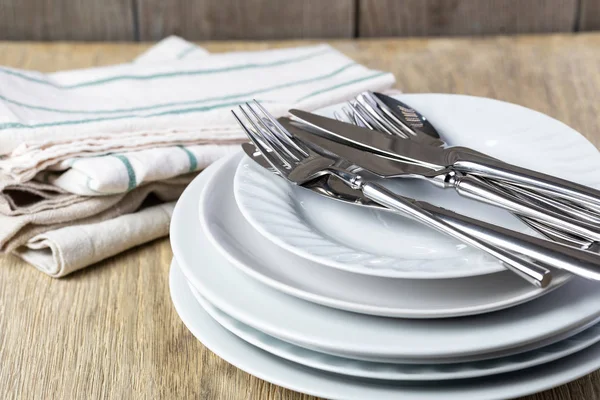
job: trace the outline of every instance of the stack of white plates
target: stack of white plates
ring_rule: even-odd
[[[397,215],[337,202],[292,185],[264,170],[241,153],[208,167],[186,190],[173,213],[171,235],[174,258],[170,275],[172,300],[184,324],[207,347],[232,364],[260,378],[297,391],[328,398],[359,399],[472,399],[513,398],[560,385],[600,368],[600,291],[597,284],[557,273],[551,287],[545,290],[534,288],[481,253]],[[425,113],[452,144],[464,144],[510,162],[598,187],[597,177],[600,161],[596,149],[575,131],[549,117],[521,107],[488,99],[446,95],[404,95],[399,98]],[[398,189],[415,197],[512,229],[532,233],[512,215],[411,180],[398,184]]]

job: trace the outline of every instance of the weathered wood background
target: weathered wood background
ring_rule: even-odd
[[[296,1],[274,0],[8,0],[0,0],[0,40],[73,40],[96,41],[154,41],[173,34],[192,40],[239,39],[336,38],[402,36],[477,35],[560,32],[574,32],[600,29],[600,0],[310,0]]]

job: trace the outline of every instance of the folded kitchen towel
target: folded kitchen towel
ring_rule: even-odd
[[[204,146],[165,148],[168,154],[156,154],[156,158],[149,158],[142,153],[138,158],[137,151],[120,155],[114,154],[118,158],[105,157],[106,163],[98,163],[96,157],[68,159],[54,166],[52,172],[42,171],[37,177],[37,181],[18,182],[0,173],[0,214],[9,216],[14,215],[34,214],[38,212],[65,207],[86,199],[75,194],[90,196],[112,194],[127,190],[118,191],[113,188],[124,185],[130,190],[129,181],[135,181],[135,187],[157,179],[159,175],[168,178],[196,170],[200,170],[220,156],[226,154],[236,147],[231,145],[217,146],[208,145]],[[161,41],[137,57],[134,62],[143,63],[171,61],[184,58],[197,59],[209,53],[205,50],[176,36],[171,36]],[[156,160],[170,161],[174,164],[162,171],[156,171],[157,164]],[[174,160],[174,153],[181,152],[182,148],[187,155]],[[91,172],[88,164],[83,160],[93,160]],[[131,172],[124,179],[123,168]],[[126,162],[120,165],[113,161],[122,159]],[[53,182],[49,183],[49,177],[53,177]],[[93,67],[84,71],[94,71]],[[77,160],[77,166],[71,169]],[[73,190],[66,190],[60,186]],[[150,164],[141,163],[141,160]],[[136,161],[132,163],[129,158]],[[164,176],[169,171],[168,176]]]
[[[312,109],[346,100],[363,90],[384,90],[393,84],[392,75],[363,68],[328,46],[314,46],[292,49],[210,55],[204,50],[180,38],[173,37],[163,40],[129,64],[47,74],[0,68],[0,214],[11,217],[11,223],[0,222],[0,248],[11,251],[50,276],[60,277],[135,246],[168,234],[168,226],[173,202],[145,208],[142,203],[151,191],[163,201],[178,197],[185,185],[172,185],[166,195],[158,188],[182,174],[187,179],[218,158],[233,151],[244,137],[229,116],[229,109],[242,102],[256,98],[277,115],[282,115],[291,107]]]
[[[171,39],[178,49],[178,58],[164,61],[145,62],[143,57],[137,62],[108,67],[69,71],[47,74],[0,67],[0,172],[16,182],[27,182],[40,172],[69,158],[180,145],[228,144],[242,142],[244,136],[231,117],[229,110],[244,101],[259,100],[276,116],[284,115],[289,108],[295,107],[310,110],[346,100],[364,90],[385,90],[394,83],[393,75],[364,67],[327,45],[249,52],[241,52],[207,55],[201,50],[195,55],[191,44],[185,49],[181,42]],[[154,60],[162,54],[173,56],[164,45],[145,59]]]
[[[37,235],[15,250],[14,253],[43,272],[55,278],[61,277],[134,247],[167,235],[171,216],[175,201],[145,208],[135,213],[126,214],[109,220],[72,225]]]
[[[104,221],[125,214],[137,211],[145,200],[151,195],[160,201],[165,202],[176,200],[196,174],[189,174],[159,182],[153,182],[126,193],[101,197],[88,197],[83,201],[59,208],[47,210],[35,213],[16,216],[5,216],[0,214],[0,251],[9,252],[22,245],[35,236],[41,233],[76,224],[86,224]]]

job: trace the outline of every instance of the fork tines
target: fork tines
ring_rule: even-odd
[[[285,128],[258,102],[255,100],[251,103],[246,102],[245,105],[239,105],[239,112],[243,115],[243,119],[233,109],[232,112],[237,121],[254,145],[277,171],[283,174],[282,168],[288,170],[292,168],[292,163],[297,162],[309,155],[308,153],[295,142]]]

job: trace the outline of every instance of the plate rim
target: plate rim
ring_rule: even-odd
[[[171,300],[180,319],[193,336],[212,352],[230,364],[258,378],[279,386],[301,393],[328,398],[344,398],[350,400],[361,400],[368,396],[388,400],[396,399],[398,395],[418,400],[427,400],[440,393],[438,384],[434,392],[415,392],[413,388],[370,381],[359,381],[355,378],[345,378],[335,374],[330,374],[303,367],[298,367],[293,363],[278,358],[245,342],[219,325],[196,302],[197,308],[188,311],[187,298],[193,295],[180,288],[177,279],[186,281],[183,274],[176,276],[177,270],[169,269],[169,288]],[[556,361],[516,373],[510,373],[482,379],[490,381],[483,385],[481,379],[474,381],[464,380],[458,384],[473,383],[470,387],[457,388],[451,387],[452,393],[443,390],[443,400],[476,400],[484,396],[491,399],[515,398],[543,391],[572,381],[591,373],[600,368],[600,343],[590,347],[591,351],[577,353]],[[533,373],[536,380],[532,381],[531,376],[524,376]],[[518,381],[501,383],[507,379]],[[249,354],[241,355],[240,349]],[[409,394],[406,389],[414,391]],[[201,317],[203,322],[197,322]]]
[[[379,376],[375,373],[363,375],[357,373],[351,374],[341,370],[334,370],[335,364],[329,369],[312,365],[298,360],[302,357],[295,351],[287,351],[284,346],[297,348],[304,352],[314,353],[313,358],[322,359],[323,356],[337,358],[344,362],[351,363],[371,363],[387,365],[383,363],[355,360],[327,354],[323,354],[291,344],[287,344],[281,340],[259,331],[239,321],[220,310],[203,297],[193,286],[190,282],[187,282],[191,292],[203,309],[217,322],[224,328],[248,343],[276,356],[307,367],[327,372],[365,379],[422,382],[428,382],[442,380],[472,379],[518,371],[551,362],[575,353],[600,342],[600,317],[591,326],[574,335],[537,349],[494,359],[446,364],[401,364],[406,368],[438,367],[447,368],[453,365],[457,370],[450,372],[431,372],[425,376],[417,374],[407,374],[402,378],[392,376],[392,372],[386,376]],[[576,336],[587,334],[591,332],[596,334],[591,337],[586,337],[570,347],[561,349],[552,353],[548,353],[548,348],[559,347],[561,343],[576,340]],[[516,359],[536,351],[540,355],[535,359],[528,358],[524,361],[511,361],[506,359]],[[275,345],[261,345],[263,341],[255,336],[259,335],[265,336],[270,340],[275,341]],[[247,334],[254,337],[247,339],[245,333],[239,333],[247,329],[254,331]],[[471,364],[480,364],[481,365],[464,368],[464,364]],[[174,258],[171,265],[179,268]],[[236,328],[235,323],[240,324],[245,328]],[[280,347],[277,353],[269,349]],[[369,371],[368,366],[363,366],[362,371]],[[497,364],[504,361],[504,365]],[[491,362],[491,366],[484,365]],[[386,364],[392,366],[396,364]]]

